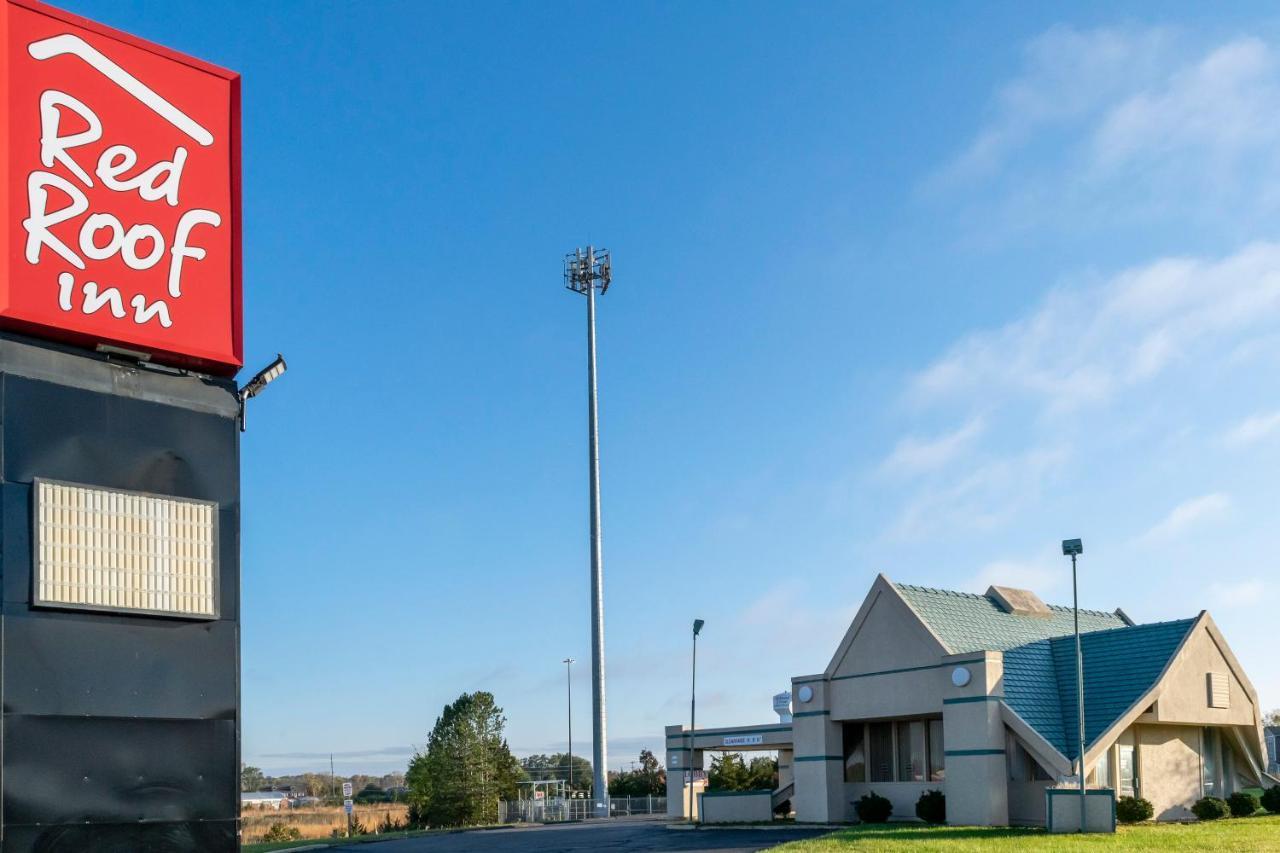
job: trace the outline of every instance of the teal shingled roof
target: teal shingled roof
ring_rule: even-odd
[[[1003,650],[1045,639],[1074,633],[1072,608],[1049,605],[1050,615],[1031,616],[1007,613],[992,599],[982,595],[935,589],[904,584],[893,584],[899,593],[939,637],[953,654],[986,650]],[[1116,614],[1089,610],[1080,610],[1080,626],[1082,631],[1093,631],[1126,626],[1126,622]]]
[[[1086,744],[1091,744],[1154,685],[1196,620],[1186,619],[1083,633],[1080,640],[1084,659]],[[1030,642],[1004,651],[1004,695],[1006,703],[1070,760],[1077,756],[1077,706],[1074,636],[1064,636]]]

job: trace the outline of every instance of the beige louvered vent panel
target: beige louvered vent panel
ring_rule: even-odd
[[[145,613],[200,618],[217,617],[217,510],[212,503],[39,480],[35,482],[35,567],[33,604],[46,606]]]
[[[1211,672],[1207,674],[1209,707],[1225,709],[1230,708],[1230,699],[1229,682],[1227,673]]]

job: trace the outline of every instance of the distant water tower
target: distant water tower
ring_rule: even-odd
[[[781,723],[792,723],[791,702],[792,697],[790,691],[784,691],[773,696],[773,709],[778,714]]]

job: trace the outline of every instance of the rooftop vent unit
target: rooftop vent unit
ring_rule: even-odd
[[[1051,615],[1051,611],[1037,595],[1031,591],[992,585],[984,595],[1009,614],[1038,617],[1047,617]]]

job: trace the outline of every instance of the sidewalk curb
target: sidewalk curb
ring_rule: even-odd
[[[746,831],[750,830],[763,831],[782,831],[798,829],[810,829],[828,831],[834,831],[848,827],[848,824],[791,823],[787,824],[757,824],[743,823],[709,824],[668,823],[664,828],[671,831]]]

